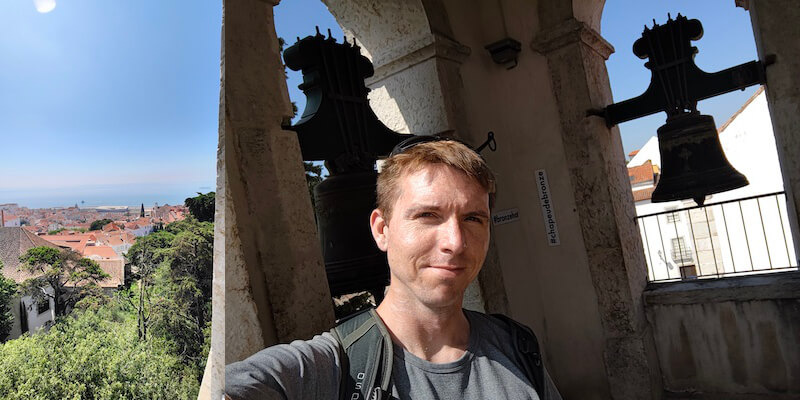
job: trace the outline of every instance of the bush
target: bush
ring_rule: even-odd
[[[162,339],[155,338],[145,341],[138,341],[135,316],[119,312],[110,307],[101,307],[95,311],[75,312],[71,316],[59,320],[48,332],[19,338],[0,345],[0,391],[5,399],[35,400],[70,399],[196,399],[199,388],[197,372],[182,365],[179,357],[170,353],[168,344]]]

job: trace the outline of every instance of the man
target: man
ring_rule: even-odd
[[[547,375],[537,393],[522,363],[510,331],[498,318],[462,310],[463,297],[468,285],[475,279],[485,259],[490,237],[490,210],[495,194],[495,178],[480,155],[460,142],[434,137],[415,137],[398,145],[384,164],[377,183],[377,208],[371,213],[370,226],[377,246],[387,254],[391,279],[383,301],[376,309],[377,315],[390,336],[393,347],[393,364],[387,397],[403,399],[534,399],[561,400],[560,396]],[[348,376],[348,357],[342,349],[342,338],[334,333],[322,333],[309,341],[299,341],[266,349],[242,362],[231,364],[226,371],[226,392],[230,399],[340,399],[343,376]]]

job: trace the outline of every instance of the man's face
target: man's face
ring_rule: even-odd
[[[456,304],[461,305],[463,294],[469,284],[477,275],[484,261],[489,241],[489,217],[488,194],[476,181],[460,171],[444,165],[433,164],[415,172],[401,176],[399,197],[395,201],[389,221],[385,220],[380,210],[374,210],[371,217],[372,232],[379,248],[387,253],[391,274],[391,290],[411,301],[417,301],[429,307],[442,307]]]

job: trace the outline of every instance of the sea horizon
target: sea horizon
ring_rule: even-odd
[[[102,206],[118,206],[139,207],[143,204],[147,208],[157,205],[183,205],[186,198],[197,196],[197,193],[207,193],[215,190],[215,186],[211,184],[186,183],[174,185],[162,184],[135,184],[91,185],[75,187],[40,189],[0,189],[0,204],[16,204],[21,207],[26,207],[30,209],[72,207],[76,205],[80,208],[94,208]]]

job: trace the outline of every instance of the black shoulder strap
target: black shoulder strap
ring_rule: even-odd
[[[532,330],[525,325],[518,322],[507,316],[500,314],[491,314],[491,316],[502,321],[508,328],[511,334],[517,353],[521,355],[520,360],[527,376],[534,386],[541,399],[545,400],[546,392],[544,389],[544,372],[538,340]]]
[[[340,321],[331,332],[341,345],[342,377],[340,384],[340,400],[380,400],[387,393],[391,378],[393,355],[393,345],[387,329],[374,309],[370,308]]]

